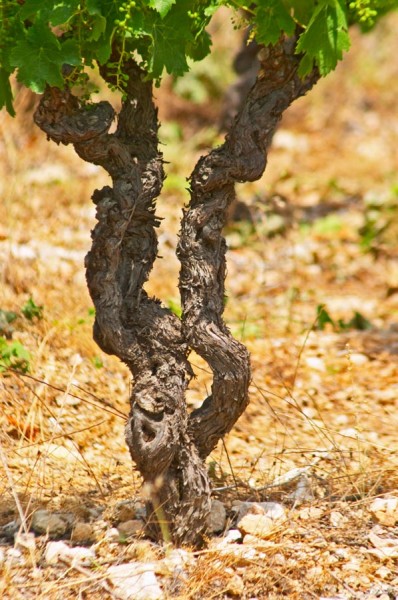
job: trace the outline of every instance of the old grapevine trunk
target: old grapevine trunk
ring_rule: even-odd
[[[308,90],[317,78],[315,73],[303,83],[297,76],[298,59],[294,55],[294,40],[289,40],[272,49],[264,49],[260,74],[223,146],[200,160],[191,177],[191,201],[183,217],[178,253],[181,263],[180,288],[183,307],[182,322],[155,299],[149,298],[143,288],[157,254],[155,202],[161,190],[164,175],[157,134],[158,125],[151,84],[133,61],[125,63],[125,72],[128,77],[126,96],[119,114],[115,133],[108,133],[116,113],[107,101],[84,107],[67,89],[47,88],[34,117],[36,122],[56,143],[72,144],[82,159],[103,166],[111,176],[113,185],[94,192],[93,200],[97,207],[97,223],[92,233],[92,247],[86,258],[87,282],[96,310],[94,337],[104,352],[117,355],[130,369],[134,380],[126,437],[131,454],[150,490],[149,527],[153,535],[173,538],[174,543],[198,545],[202,542],[210,509],[210,487],[204,461],[220,439],[230,430],[247,405],[250,374],[249,356],[244,346],[232,338],[222,319],[224,296],[225,262],[225,243],[221,233],[228,207],[234,196],[234,182],[258,179],[265,167],[267,149],[278,121],[289,104]],[[209,363],[214,375],[212,392],[199,409],[188,414],[185,401],[185,392],[192,374],[187,355],[192,347]],[[104,68],[101,74],[109,81],[108,74]]]
[[[183,310],[183,334],[190,347],[206,360],[212,369],[214,376],[211,396],[207,398],[201,407],[190,415],[189,426],[201,457],[205,457],[211,452],[221,437],[230,430],[247,405],[250,372],[249,361],[246,349],[232,337],[222,320],[225,293],[224,286],[226,266],[225,261],[226,244],[222,234],[228,208],[235,196],[235,182],[255,181],[261,176],[266,166],[267,152],[277,125],[285,109],[297,98],[305,94],[314,84],[320,75],[315,71],[304,81],[297,76],[299,58],[294,54],[296,38],[284,40],[275,47],[262,48],[259,53],[260,67],[257,79],[232,126],[224,144],[199,160],[191,176],[191,202],[183,217],[180,240],[177,252],[181,262],[180,287]]]

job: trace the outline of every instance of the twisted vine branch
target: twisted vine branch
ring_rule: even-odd
[[[178,255],[181,263],[180,288],[183,310],[183,333],[189,344],[211,367],[214,377],[211,394],[200,407],[190,415],[189,426],[200,455],[205,458],[216,445],[219,439],[228,432],[248,405],[248,389],[250,378],[250,360],[246,348],[231,336],[222,319],[224,308],[226,265],[225,261],[226,245],[222,233],[228,208],[235,196],[234,186],[236,182],[253,181],[261,177],[266,165],[268,148],[282,114],[295,99],[305,94],[314,84],[319,76],[315,70],[305,81],[301,80],[297,74],[299,59],[294,53],[296,38],[282,40],[277,46],[264,48],[260,52],[260,69],[258,77],[231,129],[224,144],[199,160],[190,178],[191,201],[182,221]]]

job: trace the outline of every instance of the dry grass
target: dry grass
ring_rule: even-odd
[[[164,584],[169,598],[275,598],[308,599],[324,597],[371,598],[386,590],[398,595],[398,574],[393,558],[382,562],[369,553],[368,535],[375,522],[367,507],[379,495],[397,495],[398,354],[398,274],[396,248],[389,246],[376,258],[360,251],[358,231],[364,219],[364,197],[370,192],[380,198],[397,185],[397,64],[396,18],[391,18],[377,32],[360,40],[338,71],[292,109],[277,134],[266,174],[259,183],[239,187],[240,197],[264,212],[264,200],[274,193],[289,199],[289,215],[283,235],[270,238],[260,220],[250,227],[232,224],[227,232],[230,245],[226,319],[235,335],[246,342],[252,355],[251,405],[228,437],[210,458],[209,467],[218,496],[230,509],[235,500],[280,500],[288,509],[288,519],[271,538],[234,546],[239,552],[222,551],[214,539],[188,569],[188,579]],[[105,508],[109,525],[116,502],[139,495],[140,479],[132,467],[124,440],[124,421],[128,410],[129,374],[114,358],[102,354],[91,339],[92,305],[84,283],[83,258],[90,245],[89,233],[95,214],[89,200],[92,190],[108,182],[103,172],[81,162],[71,149],[50,144],[31,125],[30,98],[21,94],[19,119],[0,114],[0,309],[17,312],[13,336],[31,352],[31,374],[5,373],[0,377],[0,451],[0,527],[22,514],[27,527],[36,508],[70,511],[83,521],[89,519],[92,509]],[[95,569],[44,565],[45,539],[39,539],[32,557],[22,566],[17,563],[1,567],[0,596],[4,598],[114,598],[105,576],[106,565],[138,557],[150,559],[165,552],[142,542],[111,545],[100,541]],[[184,180],[199,154],[214,141],[214,130],[200,130],[185,110],[180,126],[190,131],[188,140],[172,126],[163,130],[166,158],[175,160],[158,211],[165,219],[160,233],[161,255],[147,289],[167,302],[177,299],[178,263],[174,255],[180,209],[185,201]],[[357,310],[373,324],[369,331],[313,330],[317,305],[325,303],[333,318],[348,321]],[[190,406],[202,401],[212,377],[200,357],[191,357],[197,375],[189,392]],[[30,296],[44,308],[43,319],[26,320],[19,311]],[[297,503],[298,485],[307,486],[304,505]],[[329,204],[336,221],[318,218]],[[170,99],[170,91],[159,92],[159,101]],[[393,526],[384,528],[386,536],[396,534]]]

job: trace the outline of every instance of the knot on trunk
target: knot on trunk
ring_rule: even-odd
[[[78,101],[69,90],[60,90],[56,88],[48,88],[42,98],[34,118],[36,123],[51,139],[57,143],[67,144],[71,143],[75,144],[92,140],[107,133],[115,117],[115,112],[112,106],[106,101],[81,106]]]

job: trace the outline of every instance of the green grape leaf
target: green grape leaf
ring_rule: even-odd
[[[61,44],[45,22],[37,21],[28,29],[24,38],[20,39],[12,51],[10,57],[11,66],[18,67],[17,79],[37,93],[43,93],[46,84],[57,87],[62,87],[64,83],[60,67],[65,63],[76,65],[80,64],[80,57],[78,41],[70,39]]]
[[[116,30],[115,19],[121,17],[117,10],[117,3],[106,0],[86,0],[85,7],[90,16],[88,20],[86,12],[85,19],[84,28],[79,40],[81,57],[84,57],[86,64],[92,66],[98,61],[102,65],[108,61],[111,55],[112,49],[112,43]],[[102,11],[103,4],[107,8],[105,17]]]
[[[37,13],[41,12],[47,15],[51,14],[55,4],[55,0],[48,0],[44,3],[43,0],[25,0],[20,10],[19,17],[20,15],[21,20],[30,19],[34,17]]]
[[[307,26],[309,22],[314,11],[315,0],[283,0],[284,3],[287,9],[292,9],[293,15],[294,20],[302,26]]]
[[[70,38],[62,42],[58,61],[57,62],[61,64],[67,64],[77,66],[81,64],[81,60],[80,51],[78,40]]]
[[[220,7],[220,6],[224,4],[223,0],[209,0],[207,5],[204,9],[204,15],[209,18],[211,18]]]
[[[186,50],[187,55],[195,61],[199,61],[206,57],[210,53],[211,47],[211,39],[209,35],[205,29],[200,34],[195,37],[194,43],[188,43]]]
[[[189,70],[188,57],[198,61],[208,54],[210,50],[210,38],[205,29],[210,18],[206,16],[204,8],[200,3],[194,3],[190,0],[178,0],[163,19],[158,14],[154,20],[153,13],[145,17],[141,30],[142,37],[149,36],[150,42],[144,54],[149,76],[155,79],[159,79],[164,69],[169,73],[177,76],[181,75]],[[212,4],[221,2],[219,0],[209,0]],[[192,13],[191,9],[195,9],[196,13]]]
[[[299,69],[299,75],[302,77],[308,74],[315,63],[319,69],[321,75],[325,76],[336,67],[338,61],[342,59],[343,51],[350,49],[350,42],[345,4],[343,0],[322,0],[316,7],[311,19],[306,30],[302,33],[297,43],[296,52],[304,54],[305,60],[301,62]]]
[[[91,15],[102,15],[101,2],[98,0],[86,0],[85,4],[88,12]]]
[[[150,48],[149,70],[152,77],[156,79],[161,77],[164,67],[168,73],[178,76],[189,70],[185,50],[185,44],[181,44],[181,39],[178,33],[174,30],[168,28],[154,27],[152,33],[152,42]]]
[[[10,74],[4,69],[0,66],[0,109],[6,107],[7,111],[11,116],[15,116],[15,111],[13,107],[13,96],[9,78]]]
[[[283,31],[288,35],[293,35],[296,24],[283,2],[283,0],[258,0],[256,4],[255,14],[256,34],[257,41],[266,45],[275,44],[278,40]]]
[[[107,21],[105,17],[101,15],[97,14],[93,15],[92,24],[92,30],[90,34],[87,39],[90,40],[97,41],[102,35],[106,30]]]
[[[88,65],[93,66],[94,62],[98,61],[100,65],[106,64],[110,57],[112,52],[111,41],[110,37],[101,36],[98,40],[87,41],[82,49],[82,56],[84,56],[85,61]]]
[[[192,4],[185,0],[180,0],[178,4],[174,5],[169,12],[163,19],[158,15],[151,14],[147,16],[142,26],[142,34],[148,34],[151,40],[148,50],[148,69],[150,76],[156,79],[160,78],[164,69],[169,73],[177,76],[181,75],[189,69],[187,61],[187,45],[195,41],[192,31],[192,21],[189,16],[187,8]]]
[[[105,39],[101,44],[97,46],[97,50],[96,51],[97,55],[96,57],[101,65],[105,64],[109,59],[111,55],[112,50],[111,43],[111,39]]]
[[[111,19],[106,19],[105,28],[104,32],[95,40],[92,34],[90,35],[80,53],[90,62],[97,61],[103,66],[109,59],[112,51],[112,42],[115,30],[114,25]]]
[[[166,15],[167,15],[171,8],[173,4],[175,4],[176,0],[149,0],[149,7],[157,11],[163,19]]]
[[[67,2],[57,3],[54,8],[48,16],[49,20],[53,26],[61,25],[65,23],[77,12],[79,4],[79,0],[70,0]]]

